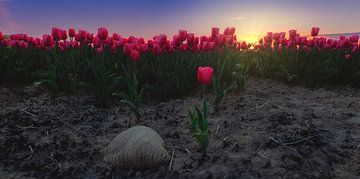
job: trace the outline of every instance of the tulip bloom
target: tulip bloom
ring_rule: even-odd
[[[66,30],[61,30],[61,39],[65,41],[68,37],[67,34]]]
[[[318,36],[320,29],[319,27],[313,27],[311,31],[311,35],[314,37]]]
[[[214,41],[219,33],[219,31],[220,29],[216,27],[213,27],[211,32],[212,40]]]
[[[207,84],[211,84],[213,77],[213,75],[214,71],[212,67],[199,67],[198,70],[197,78],[198,78],[199,83],[207,85]]]
[[[50,35],[45,34],[44,36],[43,34],[43,39],[42,40],[44,44],[45,47],[50,47],[54,44],[53,37]]]
[[[2,32],[0,30],[0,41],[4,40],[4,38]]]
[[[98,28],[98,32],[97,36],[103,41],[107,39],[108,35],[108,30],[104,27],[100,27],[102,28]]]
[[[59,41],[61,36],[61,34],[60,29],[56,28],[52,28],[52,33],[51,33],[53,38],[55,41]]]
[[[71,38],[75,37],[76,33],[74,28],[69,28],[69,32],[68,30],[69,37],[71,37]]]
[[[185,30],[179,30],[179,35],[178,33],[179,39],[181,42],[182,42],[186,40],[187,36],[187,31]]]
[[[136,61],[139,60],[140,56],[139,52],[136,50],[132,50],[130,56],[130,57],[132,61]]]
[[[240,49],[245,50],[249,47],[248,46],[246,42],[247,41],[243,41],[240,46]]]
[[[102,42],[98,37],[94,37],[92,41],[93,44],[95,48],[101,48],[102,46]]]
[[[115,41],[119,41],[121,38],[121,36],[119,34],[115,33],[113,33],[113,38]]]
[[[289,30],[289,35],[290,39],[292,39],[296,37],[297,33],[297,31],[295,30]]]

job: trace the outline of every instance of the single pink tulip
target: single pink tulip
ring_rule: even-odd
[[[138,51],[136,50],[132,50],[130,56],[131,60],[134,61],[138,61],[140,57],[140,55]]]
[[[69,32],[69,37],[73,38],[74,36],[75,38],[76,33],[74,28],[69,28],[68,34]]]
[[[107,28],[103,27],[99,27],[101,28],[98,28],[98,35],[97,33],[98,38],[99,38],[103,41],[105,41],[106,40],[108,36],[108,32]]]
[[[0,41],[4,40],[4,38],[2,32],[0,30]]]
[[[295,30],[289,30],[289,38],[292,39],[296,37],[297,33],[297,31]]]
[[[198,70],[197,78],[198,78],[199,83],[206,85],[211,84],[213,77],[213,75],[214,71],[212,67],[199,67]]]
[[[311,36],[315,37],[318,36],[320,29],[319,27],[313,27],[311,31]]]
[[[65,41],[68,37],[67,34],[66,30],[61,30],[61,39]]]
[[[185,30],[179,30],[179,35],[178,33],[179,37],[179,40],[182,42],[186,40],[187,36],[187,31]]]
[[[212,40],[214,41],[219,33],[219,30],[221,30],[217,27],[212,27],[211,36],[212,36]]]
[[[240,47],[242,50],[246,50],[248,47],[247,43],[245,42],[247,41],[243,41],[240,46]]]
[[[52,33],[52,36],[55,41],[59,41],[61,38],[61,31],[60,33],[61,30],[57,28],[53,27],[52,30],[51,35]]]

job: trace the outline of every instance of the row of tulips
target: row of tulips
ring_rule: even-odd
[[[32,37],[24,34],[3,35],[0,31],[0,83],[17,84],[32,82],[36,84],[43,84],[53,91],[60,92],[75,92],[81,89],[91,90],[100,101],[105,101],[112,98],[112,94],[118,91],[129,94],[127,98],[139,100],[141,92],[149,99],[175,98],[188,95],[199,87],[196,78],[198,66],[211,66],[214,72],[213,88],[220,100],[230,86],[244,86],[245,77],[249,74],[265,78],[274,78],[288,83],[305,85],[315,87],[325,84],[340,85],[348,84],[356,86],[360,85],[360,70],[359,37],[355,35],[349,38],[342,37],[338,40],[327,39],[318,36],[320,29],[315,27],[311,32],[312,37],[302,36],[295,30],[290,30],[288,34],[284,32],[276,33],[270,32],[256,44],[249,44],[244,41],[237,41],[234,27],[228,27],[221,33],[219,28],[212,28],[209,35],[198,36],[185,30],[181,30],[170,38],[163,34],[158,35],[149,40],[139,37],[123,37],[117,33],[110,35],[106,28],[99,28],[97,35],[83,30],[52,28],[51,34],[46,34],[41,38]],[[204,83],[208,83],[206,77],[198,76]],[[135,94],[133,88],[137,88]]]
[[[259,44],[254,47],[258,49],[265,48],[273,48],[279,50],[286,48],[290,49],[291,48],[303,49],[309,52],[312,48],[316,48],[318,51],[325,50],[346,50],[345,58],[350,59],[352,55],[360,51],[359,42],[359,35],[355,34],[347,38],[344,36],[340,36],[338,40],[332,39],[327,39],[324,37],[318,37],[320,28],[314,26],[311,31],[311,38],[308,38],[308,36],[302,36],[295,30],[289,30],[289,34],[288,38],[285,37],[287,33],[283,32],[272,33],[274,32],[268,32],[267,35],[259,40]]]

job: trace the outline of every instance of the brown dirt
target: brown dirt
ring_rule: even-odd
[[[219,116],[210,115],[209,126],[211,133],[211,141],[207,158],[202,160],[198,145],[190,136],[186,126],[189,120],[185,112],[195,104],[201,104],[196,96],[154,104],[144,104],[145,115],[142,122],[136,123],[129,111],[126,107],[115,104],[105,108],[96,108],[93,98],[87,94],[65,95],[54,99],[45,94],[35,94],[25,89],[0,88],[0,176],[7,177],[60,178],[112,178],[135,177],[172,178],[336,178],[360,178],[360,90],[346,88],[310,90],[300,87],[290,87],[268,80],[249,79],[246,92],[242,94],[233,94],[225,97]],[[149,126],[158,132],[163,138],[171,155],[174,150],[174,164],[169,172],[168,166],[144,171],[114,169],[103,162],[99,151],[103,148],[119,133],[129,127],[137,124]]]

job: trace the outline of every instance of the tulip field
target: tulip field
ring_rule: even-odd
[[[237,35],[234,26],[223,29],[213,27],[208,34],[200,35],[183,29],[171,36],[160,34],[148,39],[134,36],[124,37],[121,32],[110,34],[106,27],[100,27],[97,32],[90,32],[83,29],[64,29],[53,27],[49,33],[37,38],[26,34],[4,34],[0,32],[0,178],[96,178],[360,178],[360,132],[359,127],[360,92],[360,46],[359,35],[342,36],[338,39],[328,39],[321,35],[320,27],[314,27],[305,34],[300,34],[294,29],[284,32],[268,32],[255,43],[242,42],[241,34]],[[169,155],[169,162],[160,167],[150,167],[146,169],[117,168],[103,161],[101,152],[117,134],[137,125],[143,125],[154,129],[164,141],[165,148]]]
[[[30,83],[42,85],[56,93],[63,92],[75,92],[81,89],[92,91],[97,98],[101,101],[111,98],[111,94],[119,90],[124,93],[127,78],[132,78],[130,74],[135,74],[140,88],[145,88],[145,98],[164,99],[182,97],[192,93],[197,88],[196,69],[200,66],[211,66],[218,75],[220,68],[224,68],[221,83],[233,83],[237,78],[233,75],[238,73],[244,76],[249,75],[279,80],[286,83],[304,85],[311,88],[325,85],[346,85],[359,86],[360,82],[359,43],[359,35],[354,35],[349,38],[343,36],[336,40],[318,37],[319,28],[313,28],[310,37],[300,35],[294,30],[290,30],[288,34],[284,32],[275,33],[269,32],[255,44],[249,44],[244,41],[237,41],[234,28],[226,28],[222,34],[219,28],[212,28],[210,35],[198,36],[185,30],[181,30],[170,38],[163,34],[158,35],[145,42],[144,38],[132,36],[125,38],[116,33],[109,35],[107,28],[99,28],[97,34],[71,28],[67,30],[53,28],[50,35],[45,35],[41,38],[32,37],[25,34],[19,34],[3,35],[0,31],[0,65],[0,84],[9,84],[18,85]],[[242,67],[236,69],[236,65]]]

